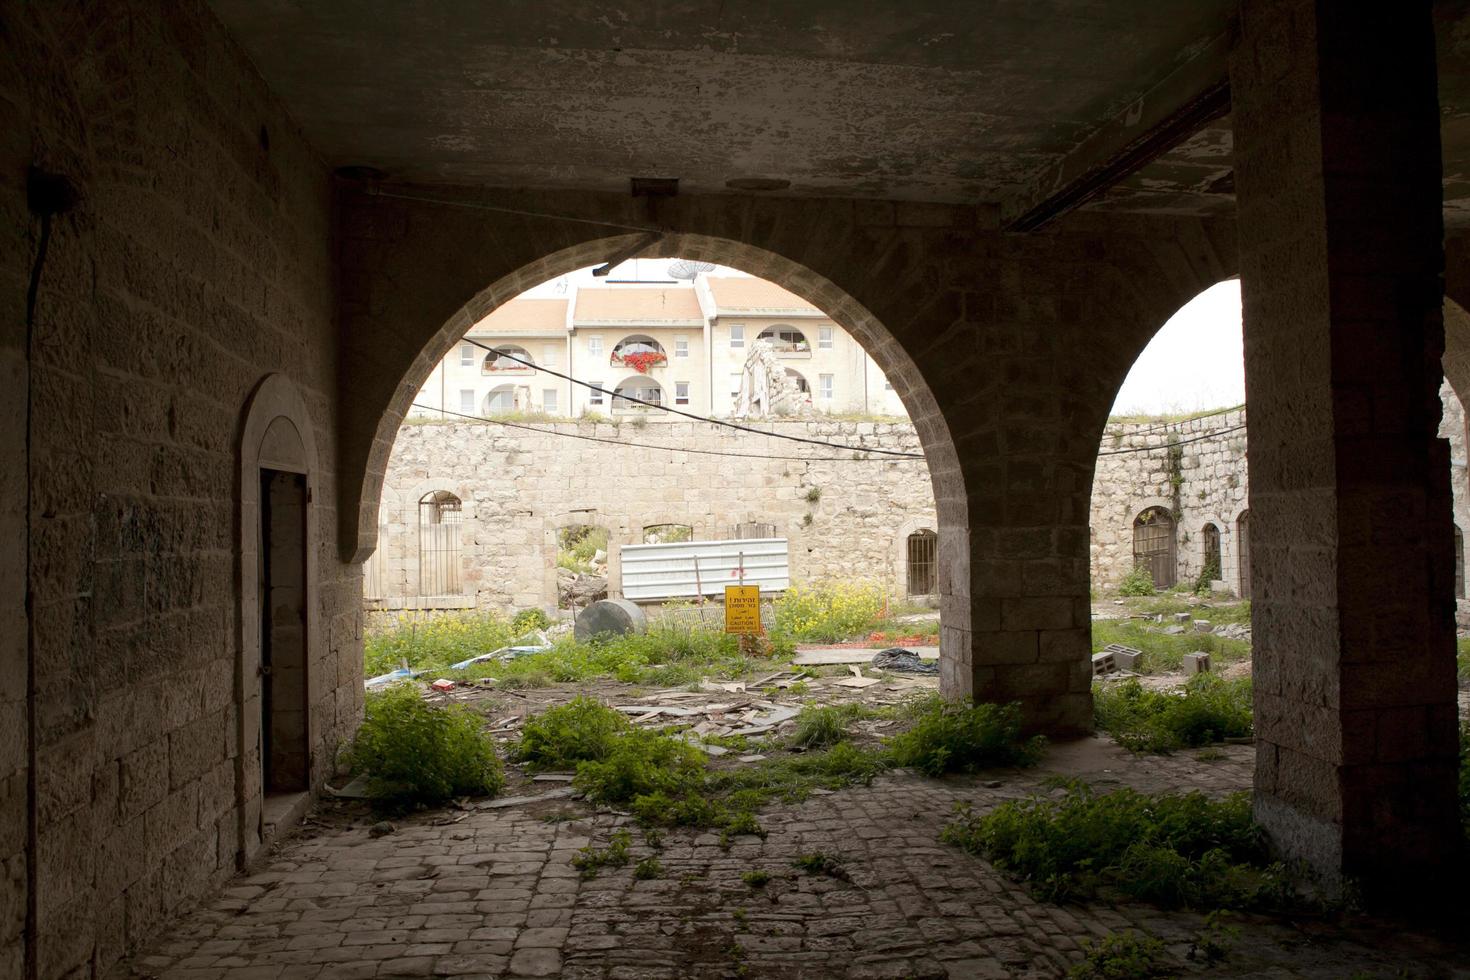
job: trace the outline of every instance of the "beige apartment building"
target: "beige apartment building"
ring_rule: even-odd
[[[415,399],[414,414],[488,416],[522,413],[572,418],[592,414],[614,417],[674,418],[639,403],[649,402],[714,416],[734,415],[745,365],[757,340],[767,342],[812,413],[907,417],[903,405],[884,375],[859,344],[820,310],[772,282],[754,278],[701,276],[691,284],[649,286],[630,284],[574,288],[568,298],[517,298],[482,319],[434,369]],[[595,386],[595,390],[538,369],[547,368]],[[511,356],[491,356],[479,343]]]

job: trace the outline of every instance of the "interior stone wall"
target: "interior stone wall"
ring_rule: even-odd
[[[327,172],[237,47],[201,2],[0,2],[0,222],[0,459],[0,843],[0,977],[22,977],[25,947],[34,949],[40,978],[100,975],[164,921],[237,869],[246,769],[239,725],[237,570],[239,442],[247,400],[264,376],[282,371],[303,395],[318,450],[313,502],[324,536],[335,526],[336,380],[330,186]],[[325,755],[354,721],[360,697],[358,572],[317,539],[319,659],[312,706]],[[76,207],[55,219],[38,286],[27,390],[25,298],[38,253],[41,224],[28,210],[25,181],[30,164],[66,176],[79,192]],[[34,595],[34,712],[27,713],[26,584]],[[35,907],[35,942],[24,941],[27,907]]]

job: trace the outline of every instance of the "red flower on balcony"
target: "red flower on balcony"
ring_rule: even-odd
[[[654,366],[666,363],[668,357],[661,351],[639,351],[613,355],[613,363],[620,363],[632,369],[641,374],[647,374],[649,369]]]

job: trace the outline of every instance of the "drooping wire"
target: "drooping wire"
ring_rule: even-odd
[[[1103,457],[1153,451],[1221,437],[1246,429],[1245,423],[1235,426],[1185,439],[1181,439],[1156,445],[1106,451],[1101,451],[1096,455]]]
[[[612,397],[697,421],[769,437],[845,451],[877,454],[897,458],[925,459],[924,454],[832,442],[768,431],[726,420],[700,415],[632,396],[619,395],[600,386],[534,363],[465,336],[464,342],[524,366]]]
[[[655,445],[568,432],[522,423],[513,422],[492,416],[482,416],[448,410],[415,402],[411,407],[470,421],[484,422],[511,428],[562,437],[642,449],[741,458],[812,462],[897,462],[888,458],[869,456],[821,457],[728,452],[726,451]],[[853,449],[857,453],[869,453],[877,450]]]

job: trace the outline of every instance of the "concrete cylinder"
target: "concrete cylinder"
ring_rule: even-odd
[[[611,598],[597,601],[589,605],[578,614],[575,621],[574,635],[578,641],[587,641],[599,634],[606,633],[621,635],[646,632],[647,620],[641,608],[632,602],[619,598]]]

